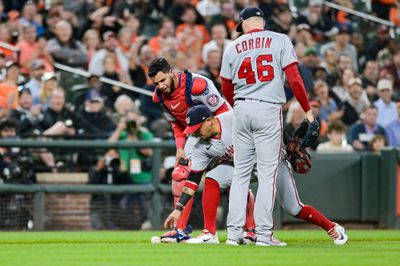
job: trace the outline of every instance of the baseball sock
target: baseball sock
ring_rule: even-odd
[[[255,229],[254,210],[254,197],[253,193],[249,190],[247,202],[246,213],[246,222],[244,226],[244,230],[253,230]]]
[[[305,220],[321,227],[325,230],[328,231],[333,227],[336,225],[316,209],[314,207],[307,205],[305,205],[296,217]]]
[[[202,202],[203,206],[204,228],[210,232],[210,233],[215,235],[216,231],[216,219],[217,211],[220,199],[220,190],[218,182],[210,178],[206,178],[205,181],[205,186],[204,186]]]

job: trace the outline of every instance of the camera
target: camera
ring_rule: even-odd
[[[132,131],[137,129],[137,124],[135,120],[130,120],[132,121],[127,121],[126,124],[126,128],[128,131]]]
[[[121,163],[119,158],[112,157],[110,156],[106,156],[105,159],[105,164],[107,168],[108,171],[113,172],[118,172],[120,167],[120,165]]]
[[[4,183],[29,184],[33,183],[35,181],[35,177],[34,164],[32,159],[30,156],[20,153],[19,148],[17,152],[16,150],[10,149],[12,150],[4,155],[9,158],[9,162],[5,164],[2,170],[1,174],[1,178]]]

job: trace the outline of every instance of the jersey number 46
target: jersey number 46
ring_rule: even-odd
[[[267,82],[271,81],[274,77],[274,69],[272,65],[266,64],[272,62],[273,59],[271,54],[265,54],[259,55],[256,59],[256,71],[253,70],[252,62],[251,57],[245,57],[240,66],[238,72],[238,79],[245,79],[247,84],[253,84],[257,83],[256,76],[260,82]]]

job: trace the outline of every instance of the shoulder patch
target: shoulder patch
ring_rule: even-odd
[[[199,95],[204,93],[208,90],[207,85],[207,81],[201,78],[197,77],[193,79],[192,94],[193,95]]]
[[[153,94],[152,99],[154,103],[160,103],[161,101],[162,100],[158,97],[157,90],[158,89],[155,89]]]

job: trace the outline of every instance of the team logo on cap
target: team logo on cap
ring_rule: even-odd
[[[186,117],[186,122],[188,126],[190,123],[190,117]]]
[[[213,94],[209,95],[206,99],[207,103],[211,106],[214,107],[218,105],[219,101],[219,97],[215,94]]]

